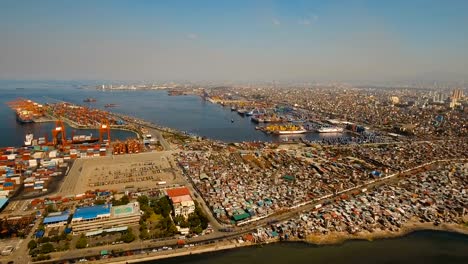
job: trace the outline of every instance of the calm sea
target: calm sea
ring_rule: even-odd
[[[42,103],[52,103],[61,100],[104,109],[104,104],[113,103],[119,105],[111,110],[113,111],[131,115],[148,120],[161,125],[213,139],[229,142],[252,141],[278,141],[281,137],[272,135],[267,135],[260,131],[255,130],[255,124],[251,122],[249,117],[242,117],[228,108],[222,107],[203,100],[197,96],[168,96],[166,91],[102,91],[94,89],[81,89],[83,85],[94,85],[94,83],[85,82],[35,81],[0,81],[0,127],[1,131],[0,146],[22,145],[25,134],[31,131],[38,137],[50,132],[53,124],[43,124],[23,125],[16,122],[14,113],[4,104],[19,97],[24,97]],[[323,137],[328,137],[332,135],[322,135],[311,133],[303,136],[310,140],[316,140]],[[113,138],[124,138],[134,135],[127,132],[114,132]],[[89,97],[95,98],[98,102],[86,104],[82,101]],[[97,131],[78,131],[74,134],[88,134]],[[288,136],[289,140],[302,136]]]
[[[349,241],[339,245],[323,246],[316,246],[303,243],[283,243],[271,244],[260,247],[249,247],[217,252],[166,259],[145,263],[172,264],[243,264],[312,264],[316,263],[347,264],[361,263],[395,264],[399,263],[418,264],[456,264],[468,263],[468,236],[454,233],[430,231],[419,231],[403,237],[391,239],[385,239],[373,241]]]

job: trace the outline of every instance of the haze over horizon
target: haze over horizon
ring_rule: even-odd
[[[468,81],[468,1],[356,1],[111,1],[7,1],[1,1],[0,16],[0,79],[87,79],[168,80],[172,79],[195,80],[351,80],[394,81],[413,80]]]

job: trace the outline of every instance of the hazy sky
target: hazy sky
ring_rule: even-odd
[[[468,80],[468,1],[443,0],[361,1],[344,0],[340,1],[293,1],[244,1],[240,0],[194,1],[155,0],[151,1],[107,1],[103,0],[45,1],[0,0],[0,79],[38,79],[193,80],[378,80],[387,81],[413,79],[434,80]]]

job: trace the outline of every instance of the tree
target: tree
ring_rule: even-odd
[[[77,249],[86,248],[88,244],[88,242],[85,236],[83,235],[85,234],[82,234],[79,239],[78,239],[76,243],[76,247]]]
[[[121,237],[121,240],[126,243],[129,243],[135,240],[135,235],[134,235],[132,230],[130,227],[127,232],[123,233]]]
[[[58,212],[57,211],[54,206],[53,204],[50,204],[46,207],[45,212],[46,210],[46,214],[54,212]]]
[[[42,237],[38,239],[38,243],[40,244],[49,242],[50,240],[50,238],[48,237]]]
[[[149,205],[149,199],[146,195],[142,195],[138,197],[137,200],[139,203],[141,208],[144,205]]]
[[[171,212],[172,208],[171,204],[169,200],[165,195],[164,197],[152,202],[152,206],[155,213],[160,214],[165,217],[169,216],[169,215]]]
[[[42,254],[46,254],[54,251],[55,250],[53,245],[50,243],[44,243],[46,244],[41,245],[40,252]]]
[[[50,242],[59,242],[61,240],[60,237],[60,236],[55,235],[57,236],[53,236],[50,238]]]
[[[192,230],[191,228],[192,232],[193,232],[197,234],[201,234],[203,230],[201,226],[198,226],[194,227]]]
[[[129,203],[130,201],[129,197],[127,195],[123,195],[125,196],[122,196],[120,200],[115,200],[114,197],[111,201],[112,205],[115,206],[124,205]]]
[[[141,230],[140,231],[140,236],[139,234],[140,239],[144,240],[148,239],[150,235],[149,234],[148,230],[147,229],[143,229]]]
[[[126,195],[124,195],[120,200],[121,205],[124,205],[129,203],[130,201],[129,197]]]
[[[194,228],[201,225],[201,223],[200,219],[196,213],[193,213],[189,215],[188,220],[189,226],[192,228]]]
[[[31,250],[37,248],[37,242],[34,240],[30,240],[28,244],[28,249]]]
[[[105,204],[106,201],[103,199],[99,199],[95,200],[94,204],[97,205],[101,205]]]

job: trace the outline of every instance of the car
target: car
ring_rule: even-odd
[[[3,256],[7,256],[11,254],[13,252],[14,248],[13,246],[7,246],[2,250],[1,255]]]

